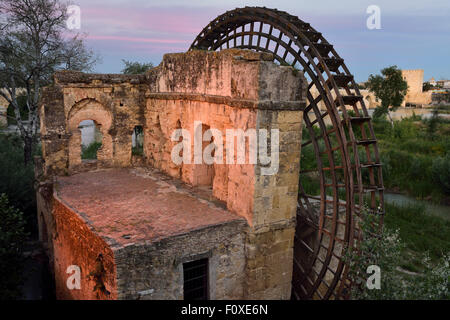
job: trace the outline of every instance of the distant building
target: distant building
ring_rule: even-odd
[[[408,86],[408,90],[404,100],[401,106],[421,106],[430,104],[432,101],[431,92],[423,92],[423,81],[424,69],[417,69],[415,70],[402,70],[403,79],[407,82]]]
[[[0,128],[8,126],[7,111],[7,110],[9,106],[9,102],[1,95],[0,96]],[[17,96],[24,95],[25,93],[25,89],[21,88],[17,88],[16,90],[16,94]],[[9,96],[6,89],[5,88],[1,89],[0,90],[1,90],[6,93],[7,96]]]
[[[8,126],[7,125],[7,109],[9,104],[6,99],[2,96],[0,94],[0,128]]]
[[[436,84],[439,88],[447,89],[450,89],[450,80],[438,80],[437,79]]]

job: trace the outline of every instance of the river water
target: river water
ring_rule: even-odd
[[[423,206],[428,214],[440,217],[450,221],[450,206],[440,205],[431,203],[427,201],[421,200],[416,199],[412,197],[406,195],[393,193],[384,193],[385,202],[397,205],[398,206]]]

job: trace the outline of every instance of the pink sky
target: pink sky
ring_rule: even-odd
[[[249,5],[257,5],[284,10],[310,23],[324,35],[346,61],[358,80],[364,81],[370,73],[378,73],[380,69],[389,65],[396,65],[404,69],[425,69],[425,77],[450,78],[450,64],[448,58],[450,51],[450,23],[448,19],[450,12],[450,5],[447,0],[436,0],[432,6],[420,0],[378,0],[382,15],[382,30],[370,31],[365,27],[367,15],[365,11],[371,0],[340,1],[322,0],[318,3],[305,0],[290,1],[286,0],[273,1],[267,0],[255,1],[219,0],[167,0],[163,1],[145,0],[74,0],[73,4],[80,6],[81,12],[81,33],[87,33],[87,44],[102,56],[103,62],[96,67],[96,72],[117,73],[123,68],[122,59],[159,64],[164,53],[186,51],[196,36],[211,20],[228,10]],[[405,59],[404,49],[408,49],[408,59]],[[430,60],[425,58],[431,54]]]

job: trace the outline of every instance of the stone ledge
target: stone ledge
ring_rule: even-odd
[[[299,111],[304,110],[307,102],[301,101],[290,101],[252,100],[235,98],[224,96],[211,95],[207,94],[183,93],[168,93],[147,93],[145,98],[163,100],[183,100],[205,102],[217,104],[224,104],[233,107],[266,110],[278,110]]]
[[[185,55],[195,56],[208,55],[208,54],[216,56],[231,56],[235,60],[258,61],[273,61],[274,57],[273,53],[267,52],[260,52],[247,49],[233,48],[226,49],[219,51],[212,51],[204,49],[199,49],[197,48],[186,52],[174,53],[166,53],[163,57],[163,61],[168,60],[185,59]]]
[[[108,84],[117,84],[121,83],[140,84],[146,83],[146,78],[144,74],[133,75],[119,74],[90,74],[77,71],[59,71],[54,74],[55,83],[63,85],[76,84],[74,85],[85,84],[89,84],[95,88],[96,84],[91,82],[98,81],[102,82],[97,85]]]
[[[296,226],[296,218],[291,218],[293,219],[282,219],[277,221],[264,224],[250,227],[250,225],[248,229],[248,233],[255,235],[278,230],[282,230],[287,228],[291,228]]]

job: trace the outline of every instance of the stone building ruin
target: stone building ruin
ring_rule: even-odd
[[[160,65],[141,75],[88,74],[68,71],[55,73],[53,85],[45,89],[40,107],[42,158],[36,158],[38,216],[40,240],[46,245],[59,299],[347,299],[351,282],[347,277],[348,269],[342,258],[345,247],[356,246],[360,235],[357,220],[364,203],[372,214],[383,215],[383,191],[381,171],[375,139],[363,97],[343,61],[320,33],[298,18],[274,9],[247,7],[226,12],[208,24],[194,41],[188,53],[165,54]],[[174,131],[184,129],[191,137],[200,132],[204,142],[217,146],[223,144],[225,152],[240,152],[227,136],[207,135],[215,129],[222,133],[231,128],[246,133],[252,130],[269,132],[267,147],[276,145],[275,131],[278,135],[278,149],[270,149],[271,160],[277,159],[276,169],[267,174],[270,164],[260,162],[250,163],[250,137],[244,138],[244,162],[219,163],[173,162],[172,151],[181,142],[196,148],[192,141],[174,139]],[[92,120],[101,134],[101,145],[95,160],[82,160],[80,122]],[[143,129],[143,153],[132,153],[132,136],[136,126]],[[302,167],[301,154],[306,150],[316,158],[314,164]],[[77,272],[81,273],[79,286],[70,286],[67,279]],[[311,191],[306,182],[316,178],[320,191]],[[200,151],[205,152],[207,144],[200,144]],[[353,117],[347,113],[348,108],[354,111]],[[258,136],[258,149],[263,139]]]
[[[299,171],[302,111],[305,105],[305,80],[301,72],[295,74],[291,68],[275,65],[270,55],[243,50],[230,49],[219,53],[200,51],[165,55],[162,64],[145,75],[133,76],[109,75],[91,75],[75,72],[55,73],[55,86],[47,89],[40,114],[43,152],[42,177],[54,176],[57,180],[45,186],[53,189],[48,199],[39,193],[40,229],[46,228],[48,247],[52,249],[58,298],[96,298],[99,293],[94,291],[95,282],[84,277],[94,269],[96,260],[101,253],[107,276],[104,283],[110,298],[136,299],[140,297],[159,299],[179,299],[183,297],[182,267],[187,262],[208,258],[210,269],[210,291],[207,297],[216,299],[263,298],[285,299],[290,297],[291,266]],[[291,165],[281,167],[274,176],[261,176],[259,165],[241,164],[213,164],[213,179],[202,179],[203,164],[174,165],[169,156],[174,143],[170,134],[180,125],[193,133],[195,120],[217,129],[280,128],[280,162]],[[79,122],[90,119],[100,126],[103,138],[97,161],[81,161]],[[81,290],[67,290],[66,285],[66,267],[73,264],[80,266],[83,275]],[[144,127],[144,158],[131,155],[131,135],[136,124]],[[271,274],[270,278],[263,282],[262,274]]]

